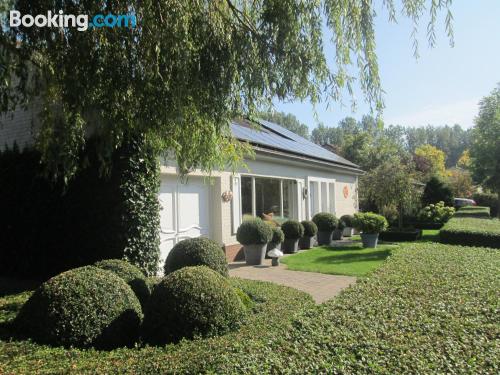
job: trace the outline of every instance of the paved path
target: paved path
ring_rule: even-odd
[[[271,267],[271,260],[266,259],[264,265],[258,266],[246,266],[245,262],[234,262],[229,265],[230,275],[246,279],[274,282],[275,283],[295,288],[310,294],[317,303],[321,303],[334,297],[343,289],[356,282],[356,278],[348,276],[332,275],[310,272],[295,271],[287,270],[285,265],[282,264],[277,267]]]

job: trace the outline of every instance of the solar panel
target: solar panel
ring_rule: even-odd
[[[254,129],[247,126],[243,126],[235,122],[231,124],[232,133],[235,138],[252,143],[302,155],[345,165],[350,167],[359,168],[357,165],[294,133],[274,123],[263,120],[258,120],[258,123],[262,126],[262,130]]]

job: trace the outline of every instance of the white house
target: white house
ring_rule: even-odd
[[[358,177],[362,172],[358,166],[278,125],[265,121],[259,121],[261,127],[257,130],[254,124],[244,120],[233,122],[231,126],[234,137],[239,140],[249,142],[255,150],[255,160],[246,160],[247,168],[242,168],[234,174],[228,171],[215,171],[210,179],[200,172],[192,172],[185,181],[178,180],[175,166],[164,163],[161,168],[161,184],[158,196],[162,206],[160,232],[162,261],[177,242],[190,237],[207,236],[217,241],[224,247],[228,260],[234,260],[242,251],[236,239],[236,231],[244,216],[259,216],[271,213],[276,220],[292,219],[301,220],[310,219],[315,213],[328,211],[338,216],[355,213],[358,208]],[[19,111],[2,119],[0,127],[0,147],[12,145],[15,140],[21,146],[32,142],[31,129],[36,128],[37,119],[32,115],[38,111],[34,109],[27,111]]]

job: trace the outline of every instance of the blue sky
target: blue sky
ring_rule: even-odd
[[[380,75],[384,92],[385,109],[382,116],[386,124],[398,124],[407,126],[440,125],[457,123],[466,128],[471,127],[478,110],[477,103],[483,97],[489,94],[500,80],[500,0],[455,0],[452,6],[455,47],[450,47],[444,27],[444,13],[440,16],[437,27],[437,44],[432,50],[428,46],[426,33],[427,19],[423,19],[420,27],[419,44],[420,59],[414,60],[411,37],[411,23],[400,16],[397,24],[387,22],[387,13],[382,10],[381,5],[377,5],[376,33]],[[292,113],[312,130],[319,121],[329,126],[336,125],[339,120],[347,116],[358,118],[369,112],[369,106],[365,103],[361,91],[356,89],[357,112],[352,112],[349,103],[349,96],[344,97],[346,105],[342,107],[339,103],[331,103],[329,107],[321,103],[316,106],[317,119],[313,107],[309,102],[275,103],[276,110]],[[327,52],[327,57],[331,60],[333,54]]]

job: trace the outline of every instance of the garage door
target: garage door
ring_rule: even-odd
[[[188,181],[184,184],[179,181],[176,176],[163,176],[161,182],[159,197],[162,209],[160,215],[160,236],[161,268],[169,252],[175,244],[185,239],[203,236],[209,236],[210,232],[209,223],[209,185],[204,183],[203,178],[195,177],[189,177]]]

